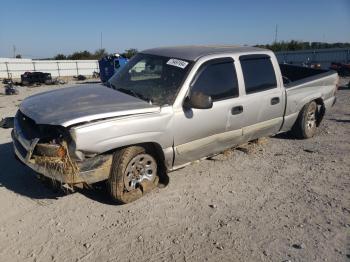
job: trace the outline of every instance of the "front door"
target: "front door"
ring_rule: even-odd
[[[174,165],[176,167],[221,151],[228,147],[230,143],[234,143],[235,139],[242,139],[242,129],[231,122],[229,120],[232,115],[232,109],[235,105],[239,95],[237,78],[233,58],[221,58],[207,61],[200,66],[193,80],[190,88],[190,92],[201,92],[212,97],[213,103],[213,107],[209,109],[182,108],[176,111],[174,117],[174,125],[177,131],[174,135],[175,158]]]

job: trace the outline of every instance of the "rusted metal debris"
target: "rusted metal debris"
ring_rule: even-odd
[[[54,172],[58,173],[63,177],[62,181],[68,180],[74,183],[75,177],[77,177],[79,173],[79,168],[75,161],[71,159],[69,154],[67,144],[63,141],[62,144],[37,144],[34,157],[35,163],[44,167],[45,169],[54,171]]]

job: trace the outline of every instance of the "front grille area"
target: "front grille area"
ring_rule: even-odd
[[[27,140],[31,140],[35,138],[39,138],[41,142],[45,142],[49,141],[53,139],[62,139],[63,137],[69,141],[70,141],[70,136],[66,129],[60,126],[49,125],[45,124],[36,124],[35,121],[28,117],[19,110],[18,111],[16,115],[16,119],[19,127],[23,135]]]

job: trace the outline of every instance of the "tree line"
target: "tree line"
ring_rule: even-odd
[[[337,43],[315,42],[306,42],[294,40],[286,41],[274,42],[271,44],[263,44],[255,45],[255,47],[259,47],[269,49],[275,52],[282,51],[292,51],[314,49],[337,48],[350,48],[350,43]],[[78,51],[73,53],[69,55],[58,54],[52,58],[55,60],[98,60],[110,54],[104,49],[99,49],[94,52],[90,52],[86,50],[84,51]],[[127,58],[130,58],[138,52],[138,50],[134,48],[130,48],[125,50],[121,55]]]
[[[78,51],[73,53],[69,55],[62,54],[58,54],[52,58],[55,60],[98,60],[110,54],[104,49],[99,49],[94,52],[90,52],[86,50],[82,51]],[[127,58],[130,58],[138,52],[138,50],[134,48],[131,48],[124,51],[124,52],[119,55],[121,55]]]
[[[338,48],[348,48],[350,47],[350,43],[340,43],[342,42],[337,43],[315,42],[306,42],[300,41],[293,40],[289,41],[274,42],[271,44],[259,45],[255,45],[255,47],[259,47],[269,49],[275,52],[282,51],[293,51],[300,50],[317,49]]]

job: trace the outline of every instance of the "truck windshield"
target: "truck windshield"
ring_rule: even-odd
[[[126,65],[110,78],[109,83],[112,88],[124,93],[140,98],[152,104],[161,105],[169,105],[173,104],[178,91],[187,73],[192,65],[190,61],[167,57],[139,53],[132,58]]]

